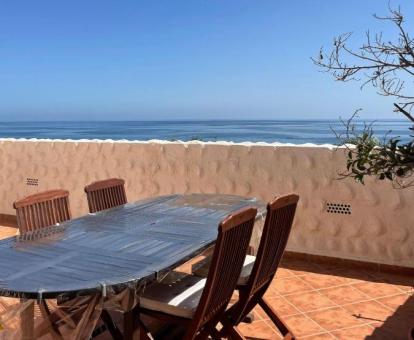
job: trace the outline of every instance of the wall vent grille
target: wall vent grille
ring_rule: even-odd
[[[351,205],[349,204],[337,203],[327,202],[326,205],[326,210],[328,213],[339,214],[351,214]]]
[[[27,178],[26,181],[26,185],[31,186],[38,186],[39,184],[39,179],[37,178]]]

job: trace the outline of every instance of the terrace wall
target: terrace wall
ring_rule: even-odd
[[[0,214],[15,214],[12,205],[13,201],[26,195],[53,188],[64,188],[71,192],[70,200],[73,215],[78,216],[87,213],[87,204],[83,189],[84,185],[96,180],[111,177],[120,177],[126,180],[127,196],[130,201],[157,195],[198,192],[207,193],[221,193],[254,196],[267,201],[276,195],[291,192],[298,192],[301,198],[293,231],[288,246],[290,251],[410,267],[414,267],[414,216],[413,212],[414,188],[396,190],[388,183],[369,180],[365,186],[356,184],[351,179],[337,181],[337,174],[344,164],[344,152],[328,146],[292,146],[280,144],[250,143],[236,144],[232,143],[170,142],[122,142],[102,141],[14,140],[2,139],[0,143]],[[350,204],[351,214],[328,213],[326,203]]]

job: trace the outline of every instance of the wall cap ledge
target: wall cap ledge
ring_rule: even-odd
[[[86,143],[131,144],[157,144],[161,145],[168,144],[177,144],[186,146],[191,145],[212,145],[235,146],[248,146],[246,147],[257,146],[282,147],[309,148],[336,149],[341,147],[331,144],[319,144],[309,143],[299,144],[275,142],[271,143],[265,142],[252,142],[248,141],[244,142],[220,141],[200,141],[196,140],[190,141],[182,141],[180,140],[174,141],[154,139],[148,140],[129,140],[123,139],[119,140],[107,139],[55,139],[21,138],[0,138],[0,143],[9,142],[23,142],[36,143],[40,142],[45,143]]]

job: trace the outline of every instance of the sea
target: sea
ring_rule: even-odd
[[[28,138],[51,139],[71,139],[75,140],[84,139],[145,140],[161,139],[171,141],[184,141],[199,140],[203,141],[264,142],[272,143],[274,142],[300,144],[308,143],[321,144],[339,144],[338,135],[343,134],[345,130],[343,123],[338,120],[180,120],[170,121],[68,121],[60,122],[56,121],[50,122],[0,122],[0,138]],[[414,132],[409,130],[412,125],[408,121],[400,120],[379,120],[375,121],[356,121],[357,130],[361,130],[365,124],[371,124],[378,138],[391,137],[398,137],[403,141],[411,140]]]

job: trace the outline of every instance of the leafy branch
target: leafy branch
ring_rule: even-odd
[[[389,16],[383,16],[373,15],[376,19],[393,25],[396,30],[396,36],[394,41],[385,40],[382,33],[371,34],[368,30],[364,44],[356,50],[348,46],[353,33],[345,33],[334,38],[332,49],[327,53],[322,47],[318,56],[311,59],[321,70],[331,74],[335,80],[344,82],[356,81],[361,83],[361,89],[368,85],[374,87],[379,95],[395,98],[394,111],[399,113],[413,124],[409,129],[414,131],[414,40],[406,30],[404,18],[400,9],[392,9],[389,5]],[[410,182],[409,177],[413,176],[414,168],[414,140],[405,143],[398,138],[389,138],[385,136],[382,141],[376,138],[372,124],[365,124],[362,131],[358,130],[354,121],[359,111],[358,109],[348,121],[342,121],[346,132],[342,134],[336,133],[338,140],[347,148],[347,156],[346,171],[341,173],[341,177],[351,177],[363,184],[365,176],[374,176],[380,180],[390,180],[398,187],[403,188],[414,184],[414,180]]]

